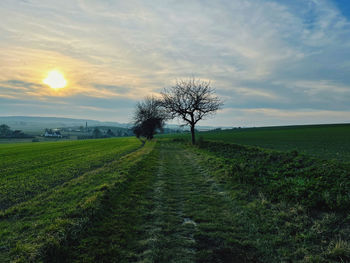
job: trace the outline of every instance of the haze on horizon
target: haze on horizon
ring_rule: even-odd
[[[0,26],[0,116],[50,116],[95,119],[105,121],[130,122],[136,102],[146,95],[155,94],[176,81],[194,76],[211,82],[217,93],[225,102],[224,108],[212,118],[202,121],[199,125],[224,126],[255,126],[350,122],[350,3],[345,0],[278,0],[164,1],[159,0],[145,1],[79,0],[75,1],[1,0],[0,5],[0,15],[2,19]],[[43,82],[51,71],[63,73],[54,78],[66,84],[63,88],[53,89]]]

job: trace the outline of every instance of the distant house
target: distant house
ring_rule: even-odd
[[[62,137],[62,136],[60,132],[61,131],[49,129],[46,129],[44,135],[42,136],[47,137],[63,138]]]

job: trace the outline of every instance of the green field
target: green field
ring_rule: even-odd
[[[1,176],[0,193],[0,227],[0,256],[1,262],[5,261],[14,256],[25,254],[25,263],[28,258],[40,256],[40,252],[45,243],[51,239],[56,239],[62,230],[83,223],[84,217],[74,218],[74,214],[84,214],[89,207],[100,194],[99,189],[103,189],[121,178],[117,171],[120,160],[131,154],[135,155],[141,144],[139,140],[132,138],[125,139],[95,140],[72,142],[2,145],[0,149],[0,172]],[[145,151],[146,147],[140,150]]]
[[[202,137],[206,140],[222,141],[227,142],[246,145],[257,146],[264,148],[274,149],[284,151],[296,150],[303,153],[326,159],[336,159],[346,161],[350,161],[350,124],[335,124],[331,125],[316,125],[294,126],[274,127],[252,128],[246,128],[217,131],[201,132],[197,133],[197,138]],[[190,134],[184,134],[180,137],[190,138]],[[171,137],[175,135],[167,135],[167,137]]]
[[[200,133],[203,137],[196,146],[189,145],[186,135],[172,135],[143,144],[135,138],[125,138],[43,143],[1,144],[0,152],[0,262],[350,262],[350,165],[344,157],[349,151],[346,135],[349,125],[246,129]],[[293,140],[285,141],[289,134],[299,134]],[[235,144],[238,140],[245,145],[260,145],[258,147]],[[337,156],[336,152],[343,152],[342,157]],[[304,140],[302,134],[310,138]],[[328,155],[335,160],[326,159]]]
[[[95,140],[91,141],[52,143],[24,144],[17,144],[5,145],[0,148],[0,170],[2,182],[0,189],[0,208],[5,209],[36,196],[38,194],[49,190],[83,174],[83,173],[97,168],[102,166],[106,163],[114,160],[120,156],[133,150],[140,146],[140,141],[133,139],[124,139],[126,140],[103,141]]]

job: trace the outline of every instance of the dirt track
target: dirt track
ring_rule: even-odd
[[[195,154],[181,146],[173,143],[159,142],[156,147],[156,152],[137,173],[123,193],[113,193],[110,198],[107,212],[89,228],[77,242],[68,248],[69,262],[246,262],[245,249],[237,242],[232,215],[236,211],[233,210],[230,196],[218,182],[200,165]]]

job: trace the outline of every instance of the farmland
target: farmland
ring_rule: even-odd
[[[73,143],[71,142],[38,144],[8,145],[1,147],[0,152],[1,163],[0,164],[0,170],[3,182],[0,188],[0,209],[8,208],[15,204],[29,199],[42,192],[49,190],[54,187],[64,183],[90,170],[95,169],[115,159],[120,155],[131,151],[140,146],[140,141],[129,139],[127,140],[121,140],[116,144],[106,141],[86,141]]]
[[[165,136],[144,144],[133,138],[126,138],[44,143],[3,144],[0,148],[1,195],[0,230],[0,262],[187,262],[348,262],[350,258],[350,215],[348,209],[350,205],[350,163],[342,160],[348,151],[344,130],[349,126],[329,128],[327,137],[323,128],[295,127],[305,131],[293,137],[301,141],[303,133],[314,139],[310,145],[290,141],[286,145],[285,138],[294,133],[285,128],[260,131],[249,130],[206,132],[196,146],[189,145],[186,135]],[[337,158],[336,152],[342,152],[344,156]],[[273,146],[269,136],[276,138]],[[248,136],[257,140],[249,143]],[[235,144],[240,137],[242,144]],[[315,158],[318,152],[322,152],[319,158]],[[321,138],[317,137],[322,133],[326,135]],[[342,136],[345,147],[340,143]],[[330,161],[326,156],[334,157]]]
[[[336,159],[344,161],[350,161],[350,124],[335,124],[331,125],[310,125],[275,127],[251,128],[245,128],[217,131],[201,132],[197,133],[197,140],[200,136],[206,140],[229,142],[233,143],[260,147],[284,151],[296,150],[303,153],[326,159]],[[190,138],[190,134],[179,135],[185,138]],[[170,137],[168,134],[162,137]]]
[[[49,231],[58,235],[63,228],[82,223],[83,217],[74,218],[73,214],[80,213],[87,213],[90,204],[94,204],[94,199],[102,193],[97,190],[108,186],[109,183],[114,182],[119,175],[116,171],[119,166],[119,160],[133,153],[136,157],[136,150],[142,145],[137,139],[127,139],[95,140],[72,142],[5,145],[0,148],[1,161],[0,165],[1,177],[1,202],[0,226],[1,231],[0,258],[2,262],[8,260],[9,254],[20,255],[23,251],[26,259],[36,257],[36,253],[42,249],[43,243],[50,239]],[[67,216],[72,217],[67,220]]]

